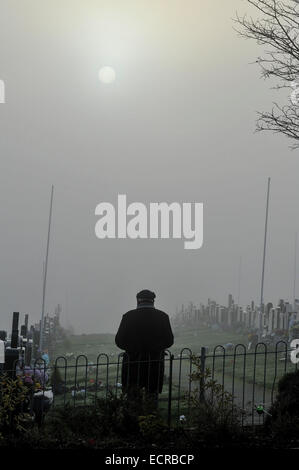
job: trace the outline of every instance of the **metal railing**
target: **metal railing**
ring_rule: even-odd
[[[168,350],[159,357],[143,356],[133,360],[123,352],[116,357],[103,353],[99,354],[95,361],[88,361],[88,357],[83,354],[73,358],[59,356],[48,367],[42,359],[36,361],[29,367],[25,368],[18,360],[13,371],[6,371],[11,377],[20,376],[25,383],[31,379],[34,384],[41,380],[39,395],[31,393],[31,400],[36,401],[36,396],[47,397],[47,387],[52,389],[51,407],[55,407],[95,405],[98,400],[109,400],[109,396],[119,397],[123,393],[130,394],[130,390],[142,388],[157,399],[158,407],[170,427],[181,420],[190,421],[195,396],[199,402],[205,402],[207,380],[220,384],[222,391],[230,394],[232,407],[236,406],[243,412],[242,425],[262,424],[265,414],[259,415],[256,411],[257,405],[262,405],[266,413],[275,399],[278,381],[285,373],[297,370],[297,365],[291,362],[289,345],[284,341],[279,341],[274,347],[263,343],[257,343],[253,351],[249,351],[243,343],[228,349],[219,344],[211,351],[202,346],[200,354],[193,354],[190,348],[183,348],[177,355]],[[35,408],[32,402],[31,410]],[[42,414],[44,408],[40,406]]]

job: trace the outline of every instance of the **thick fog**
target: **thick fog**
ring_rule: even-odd
[[[51,184],[55,186],[46,301],[46,311],[52,313],[57,303],[62,304],[62,324],[73,324],[76,332],[115,332],[122,314],[134,306],[136,291],[146,288],[156,291],[157,306],[172,315],[177,307],[190,300],[197,304],[211,298],[226,304],[229,292],[237,297],[239,260],[242,256],[240,302],[245,305],[252,299],[259,302],[267,179],[271,175],[268,245],[265,279],[265,301],[293,298],[294,236],[298,230],[299,162],[298,151],[290,151],[291,142],[281,136],[255,133],[256,110],[271,110],[273,100],[284,104],[289,95],[269,89],[273,85],[261,79],[255,60],[264,51],[254,43],[239,38],[233,28],[232,20],[237,9],[242,14],[249,6],[241,0],[187,0],[127,0],[51,0],[0,0],[0,78],[5,82],[6,104],[0,104],[0,215],[1,219],[0,268],[1,329],[10,328],[12,311],[30,314],[30,322],[38,321],[41,313],[43,264],[45,252]],[[198,250],[184,250],[183,240],[98,239],[95,235],[95,207],[102,201],[116,203],[118,194],[126,194],[129,202],[202,202],[204,206],[204,246]],[[113,67],[117,77],[112,84],[102,84],[98,78],[98,70],[105,65]]]

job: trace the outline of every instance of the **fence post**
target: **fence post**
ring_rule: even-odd
[[[206,349],[205,347],[201,347],[200,366],[200,391],[199,398],[200,402],[204,402],[205,400],[205,371],[206,353]]]
[[[171,415],[172,397],[172,384],[173,366],[173,358],[174,358],[173,354],[170,354],[169,373],[169,380],[168,399],[168,417],[167,421],[169,429],[171,425]]]

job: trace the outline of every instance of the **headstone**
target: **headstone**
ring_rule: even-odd
[[[271,308],[269,314],[268,329],[268,333],[271,334],[274,328],[275,316],[275,309],[273,308]]]
[[[0,340],[5,341],[6,341],[7,336],[7,332],[3,330],[1,330],[0,333]]]
[[[11,348],[17,348],[18,346],[18,337],[19,333],[18,329],[19,317],[19,312],[14,312],[13,315],[12,331],[11,338]]]
[[[5,362],[5,344],[3,340],[0,340],[0,364],[4,364]]]

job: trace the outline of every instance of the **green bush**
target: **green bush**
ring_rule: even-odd
[[[140,432],[142,436],[146,441],[151,442],[160,442],[164,438],[168,431],[168,429],[163,420],[157,413],[153,413],[148,415],[143,416],[139,416],[138,420],[139,424]]]
[[[139,433],[138,414],[139,410],[134,403],[128,400],[124,397],[116,397],[112,395],[106,400],[99,398],[93,406],[79,406],[75,407],[68,405],[65,407],[58,407],[49,412],[45,420],[44,432],[62,441],[75,438],[75,436],[85,439],[86,438],[106,439],[107,437],[116,436],[121,437],[129,435],[135,435]]]
[[[278,384],[278,393],[275,401],[269,410],[269,414],[266,419],[265,423],[265,427],[268,432],[271,432],[274,439],[279,440],[285,440],[289,441],[291,439],[298,441],[299,437],[299,370],[294,372],[285,374],[280,380]]]
[[[13,436],[17,435],[21,432],[25,432],[32,421],[30,414],[26,410],[26,405],[28,404],[29,396],[29,391],[20,378],[13,379],[4,374],[0,379],[0,440],[4,443],[6,436]]]
[[[192,382],[198,383],[197,387],[192,390],[190,403],[191,405],[191,424],[194,428],[194,433],[196,438],[203,437],[206,439],[213,437],[213,439],[224,443],[232,435],[238,435],[242,430],[241,424],[244,413],[234,402],[234,397],[212,378],[211,370],[207,367],[202,373],[200,358],[196,356],[192,356],[192,363],[196,366],[196,370],[190,376]]]

